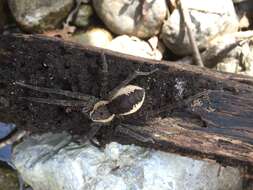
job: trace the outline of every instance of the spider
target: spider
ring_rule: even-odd
[[[137,71],[130,75],[116,87],[113,90],[106,94],[105,93],[107,86],[107,81],[108,65],[104,53],[101,54],[102,62],[102,73],[104,73],[104,79],[102,84],[101,91],[102,100],[98,99],[99,98],[93,96],[65,90],[53,89],[42,87],[34,86],[20,82],[15,82],[15,84],[25,88],[45,93],[51,93],[73,98],[78,100],[49,99],[30,97],[19,97],[26,100],[40,103],[51,104],[68,107],[75,107],[79,106],[82,107],[82,111],[92,122],[91,129],[85,137],[84,136],[83,142],[85,142],[92,139],[96,134],[101,127],[106,125],[110,125],[116,117],[121,117],[127,115],[133,114],[139,110],[142,106],[144,102],[146,93],[145,94],[145,89],[139,86],[128,84],[138,76],[147,76],[159,70],[155,69],[149,72],[145,72]],[[142,136],[135,133],[129,129],[123,130],[121,128],[121,132],[125,132],[126,134],[130,135],[136,139],[144,142],[153,141],[149,138],[146,138]],[[128,125],[121,124],[122,126],[127,128]]]

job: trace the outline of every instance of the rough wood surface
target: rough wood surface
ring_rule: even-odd
[[[139,112],[123,119],[124,123],[139,125],[133,129],[143,135],[150,136],[154,139],[156,143],[142,143],[115,130],[109,130],[113,127],[103,127],[98,136],[102,141],[116,140],[122,143],[134,143],[201,159],[206,158],[212,159],[225,165],[242,166],[252,170],[253,162],[253,93],[252,80],[238,75],[224,74],[203,68],[172,62],[161,62],[144,59],[95,48],[78,46],[74,44],[40,36],[18,35],[0,36],[0,121],[16,123],[19,129],[29,130],[33,133],[38,133],[51,131],[55,132],[66,130],[73,134],[77,135],[81,138],[89,128],[90,121],[74,108],[63,108],[58,106],[34,103],[18,98],[24,96],[60,98],[56,95],[35,92],[15,85],[14,81],[22,81],[28,84],[51,88],[69,90],[99,97],[100,82],[101,52],[104,51],[109,65],[109,89],[113,88],[135,70],[149,71],[159,67],[159,71],[147,77],[140,77],[132,82],[145,88],[147,92],[147,97],[143,106]],[[206,94],[198,97],[185,106],[161,112],[167,106],[177,107],[184,100],[205,90],[209,90]]]

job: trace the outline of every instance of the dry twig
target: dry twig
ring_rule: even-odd
[[[204,67],[204,65],[201,58],[199,50],[197,45],[196,40],[191,30],[190,23],[191,23],[190,20],[188,9],[183,5],[182,0],[177,0],[177,4],[181,15],[185,26],[187,31],[188,37],[191,45],[193,49],[193,55],[196,64],[202,67]]]

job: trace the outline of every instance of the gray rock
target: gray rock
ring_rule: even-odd
[[[167,9],[166,1],[164,0],[143,1],[129,0],[128,1],[124,0],[93,0],[93,6],[96,12],[100,18],[105,24],[108,28],[110,30],[117,34],[124,34],[136,36],[142,38],[147,38],[155,35],[159,33],[163,22],[166,16],[168,10]],[[144,3],[142,6],[142,1]]]
[[[232,32],[236,32],[238,28],[238,21],[232,1],[233,0],[222,0],[215,2],[215,4],[213,0],[190,0],[186,1],[183,1],[184,5],[188,8],[190,14],[191,20],[191,27],[196,39],[199,49],[205,49],[208,45],[209,40],[214,38],[215,36],[223,34]],[[191,54],[192,50],[188,38],[187,34],[184,27],[180,26],[180,15],[178,9],[175,9],[172,13],[170,17],[166,21],[163,26],[161,37],[165,45],[177,55],[187,55]]]
[[[229,167],[223,167],[216,163],[212,163],[205,161],[195,160],[177,155],[131,145],[121,145],[117,143],[111,143],[107,145],[105,149],[99,149],[89,144],[85,146],[72,150],[74,144],[70,144],[61,150],[49,160],[41,159],[37,159],[42,155],[50,154],[60,142],[67,138],[66,134],[58,135],[46,134],[39,137],[33,137],[20,144],[14,149],[13,156],[13,162],[24,180],[36,190],[82,190],[84,189],[89,190],[93,189],[100,190],[128,190],[132,189],[141,190],[149,190],[153,189],[166,190],[215,190],[219,189],[234,190],[242,190],[242,178],[238,169]],[[29,165],[36,160],[35,165]]]
[[[55,1],[49,0],[21,0],[23,1],[17,0],[8,0],[8,3],[11,11],[16,21],[20,26],[23,30],[30,32],[41,32],[48,29],[54,29],[61,24],[61,23],[67,16],[74,4],[74,0],[53,0]]]
[[[85,5],[81,5],[77,13],[76,18],[74,22],[74,24],[78,27],[84,28],[89,26],[90,25],[93,13],[93,9],[92,9],[91,5],[87,5],[83,4]]]

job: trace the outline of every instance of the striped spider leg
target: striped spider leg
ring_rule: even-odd
[[[44,93],[54,94],[61,95],[75,99],[77,99],[78,100],[74,100],[54,99],[39,98],[31,97],[20,97],[20,99],[24,99],[29,101],[41,103],[48,104],[56,105],[66,107],[82,107],[82,112],[86,115],[88,116],[87,112],[91,109],[98,100],[99,99],[93,96],[84,94],[77,92],[67,91],[69,90],[54,89],[42,87],[35,86],[23,83],[24,82],[17,82],[16,80],[15,84],[28,89],[33,90]]]

